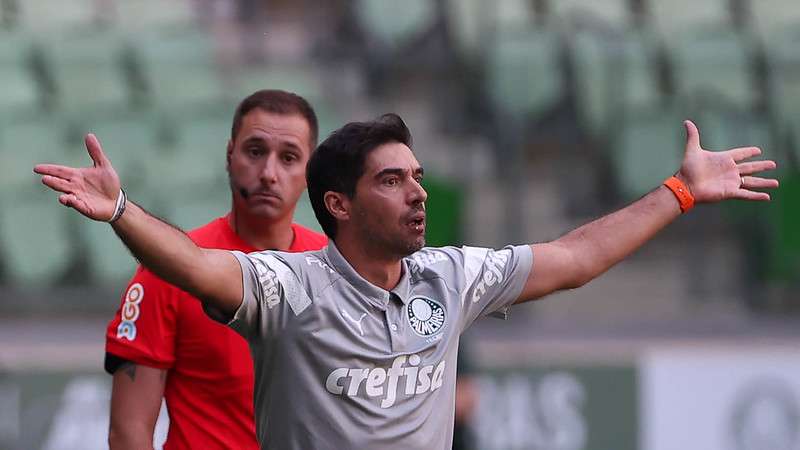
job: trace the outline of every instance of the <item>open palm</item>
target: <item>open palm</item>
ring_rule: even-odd
[[[59,197],[59,202],[66,206],[73,208],[85,216],[98,221],[109,221],[114,213],[117,198],[120,188],[119,177],[104,153],[96,136],[89,133],[85,138],[85,145],[93,163],[93,167],[77,168],[52,164],[39,164],[34,167],[34,172],[41,175],[42,183],[54,190],[62,193]]]
[[[778,180],[771,178],[764,178],[752,175],[760,172],[777,168],[773,160],[746,161],[761,154],[761,149],[757,147],[744,147],[718,152],[706,151],[700,146],[699,131],[693,122],[686,120],[684,124],[687,134],[687,140],[684,158],[678,175],[689,188],[696,202],[716,202],[728,199],[738,199],[762,201],[770,200],[769,194],[752,190],[753,189],[778,188]]]

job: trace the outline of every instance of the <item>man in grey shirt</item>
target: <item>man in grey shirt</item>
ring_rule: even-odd
[[[249,340],[256,369],[255,406],[259,440],[263,448],[288,449],[448,449],[452,440],[456,358],[459,336],[478,316],[501,313],[511,304],[540,298],[554,291],[582,286],[627,256],[697,202],[714,202],[732,198],[768,201],[768,194],[751,189],[777,187],[777,181],[752,175],[775,167],[774,161],[744,161],[761,153],[758,148],[748,147],[713,153],[700,148],[698,130],[688,120],[685,158],[677,175],[629,206],[583,226],[551,242],[495,250],[469,247],[424,248],[426,191],[420,186],[423,170],[411,151],[411,134],[398,116],[389,114],[371,122],[346,124],[319,146],[308,164],[307,177],[310,198],[318,220],[332,243],[322,251],[293,254],[269,251],[249,254],[198,248],[181,232],[127,201],[117,176],[94,135],[87,135],[86,145],[95,167],[78,169],[48,164],[35,166],[46,185],[61,193],[59,201],[92,219],[108,221],[137,258],[159,276],[201,299],[210,315],[229,324]]]
[[[367,448],[449,448],[452,440],[457,351],[460,334],[478,317],[507,306],[518,298],[530,271],[532,254],[529,246],[509,247],[499,251],[471,247],[423,249],[402,260],[401,280],[389,291],[368,283],[348,262],[333,243],[321,251],[300,254],[280,253],[236,254],[244,274],[244,298],[230,325],[250,341],[256,374],[255,405],[259,440],[268,448]]]

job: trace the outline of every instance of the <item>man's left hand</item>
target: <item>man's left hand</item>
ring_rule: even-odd
[[[680,169],[676,176],[684,182],[691,192],[696,202],[716,202],[728,199],[738,199],[762,201],[770,201],[769,193],[755,191],[751,189],[773,189],[779,186],[778,180],[773,178],[764,178],[753,175],[763,171],[776,169],[776,163],[771,160],[747,161],[761,154],[761,149],[757,147],[742,147],[719,152],[713,152],[702,149],[697,128],[693,122],[686,120],[684,124],[687,134],[687,139],[684,158]]]

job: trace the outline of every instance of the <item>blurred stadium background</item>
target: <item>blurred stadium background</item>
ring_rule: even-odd
[[[481,320],[465,338],[479,395],[469,441],[475,449],[800,450],[800,23],[800,0],[243,0],[0,0],[0,439],[0,449],[106,449],[110,379],[102,371],[104,329],[136,264],[106,225],[90,223],[62,207],[30,172],[35,162],[87,163],[81,135],[89,130],[100,136],[132,199],[182,227],[194,227],[226,212],[229,201],[223,157],[234,107],[240,98],[260,88],[282,88],[309,98],[321,120],[321,137],[346,122],[397,111],[409,124],[428,177],[431,245],[467,243],[490,246],[552,239],[579,224],[643,195],[678,168],[683,142],[682,118],[696,120],[706,149],[759,144],[778,165],[782,185],[769,205],[733,203],[696,209],[631,258],[586,288],[515,309],[509,322]],[[297,210],[300,223],[317,226],[307,201]]]

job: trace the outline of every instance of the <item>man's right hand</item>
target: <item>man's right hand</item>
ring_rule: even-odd
[[[66,206],[73,208],[85,216],[98,221],[109,221],[114,214],[116,203],[120,190],[120,182],[117,174],[102,149],[99,141],[95,135],[89,133],[85,138],[85,145],[93,163],[93,167],[77,168],[52,164],[39,164],[34,167],[34,172],[41,175],[42,183],[54,190],[62,193],[59,197],[59,202]]]
[[[242,274],[240,264],[232,253],[222,250],[200,248],[181,230],[149,214],[133,202],[128,202],[124,214],[111,226],[136,259],[164,280],[181,288],[228,317],[232,315],[241,304],[243,296]],[[66,206],[74,208],[85,216],[98,221],[108,221],[113,217],[120,190],[119,178],[94,135],[90,134],[85,137],[86,147],[94,165],[86,168],[75,168],[50,164],[35,165],[34,172],[42,175],[42,182],[53,190],[60,192],[59,201]]]

